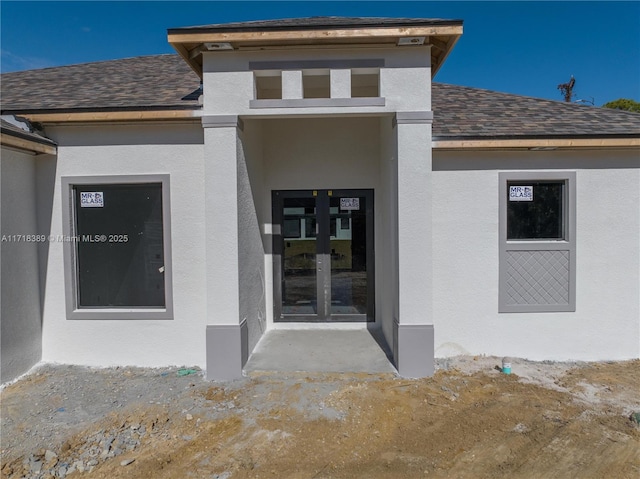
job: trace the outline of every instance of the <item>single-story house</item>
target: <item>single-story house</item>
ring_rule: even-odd
[[[519,96],[431,81],[463,32],[462,20],[317,17],[169,29],[168,40],[179,55],[158,55],[3,74],[1,78],[2,383],[17,376],[40,360],[83,365],[199,365],[211,380],[241,377],[244,365],[263,335],[277,329],[379,330],[402,377],[425,377],[433,373],[435,358],[465,353],[524,357],[536,360],[614,360],[640,357],[640,114]]]

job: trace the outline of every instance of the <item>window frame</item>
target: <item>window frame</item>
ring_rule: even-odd
[[[499,173],[499,291],[498,312],[503,313],[532,312],[575,312],[576,308],[576,173],[572,171],[513,171]],[[568,300],[566,304],[509,304],[507,289],[507,254],[512,251],[568,251],[569,264],[568,279]],[[508,182],[564,182],[562,206],[562,221],[563,239],[550,238],[542,239],[507,239],[507,224]]]
[[[64,274],[67,319],[72,320],[99,319],[125,319],[160,320],[173,319],[172,263],[171,256],[171,226],[170,183],[169,174],[157,174],[155,175],[124,175],[102,176],[65,176],[61,178],[62,188],[62,202]],[[74,190],[75,186],[92,185],[116,185],[135,184],[142,185],[151,183],[161,184],[162,192],[162,208],[165,302],[165,308],[143,307],[79,307],[78,264],[77,246],[73,238],[77,237],[77,221],[74,197]]]

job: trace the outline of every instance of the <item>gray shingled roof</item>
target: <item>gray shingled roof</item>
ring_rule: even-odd
[[[154,109],[200,109],[197,99],[199,95],[199,78],[178,55],[157,55],[118,60],[3,74],[1,80],[2,113],[15,114],[37,112],[100,111]],[[640,114],[568,103],[532,98],[480,89],[446,84],[434,83],[432,100],[434,113],[433,136],[438,139],[509,138],[557,137],[640,136]]]
[[[178,55],[166,54],[42,69],[1,74],[1,107],[3,112],[20,113],[48,110],[62,110],[66,111],[81,109],[95,110],[124,109],[190,109],[199,108],[197,99],[199,95],[200,79]]]
[[[432,108],[434,112],[434,120],[433,133],[434,137],[453,139],[462,138],[466,139],[495,137],[506,138],[538,137],[551,138],[560,137],[640,136],[640,114],[579,104],[554,101],[448,84],[434,83],[432,91]]]
[[[463,21],[459,20],[414,18],[368,17],[351,17],[318,16],[314,17],[279,19],[241,22],[174,28],[168,30],[169,34],[177,33],[234,32],[277,31],[307,30],[318,29],[337,29],[353,27],[367,27],[371,28],[382,27],[421,26],[454,25],[462,25]]]

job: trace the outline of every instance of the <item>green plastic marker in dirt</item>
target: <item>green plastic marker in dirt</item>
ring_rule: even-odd
[[[511,362],[509,358],[503,358],[502,363],[502,372],[505,374],[511,374]]]

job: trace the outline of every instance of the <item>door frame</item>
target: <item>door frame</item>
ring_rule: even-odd
[[[281,323],[292,322],[319,323],[354,322],[375,322],[375,257],[374,228],[374,189],[319,189],[317,190],[272,190],[272,239],[274,316],[272,321]],[[357,196],[366,198],[365,214],[366,224],[367,297],[365,314],[330,314],[331,299],[330,200],[331,196]],[[287,198],[311,198],[316,197],[316,220],[317,224],[316,247],[316,279],[318,307],[318,314],[282,314],[282,294],[284,261],[283,212],[283,200]]]

